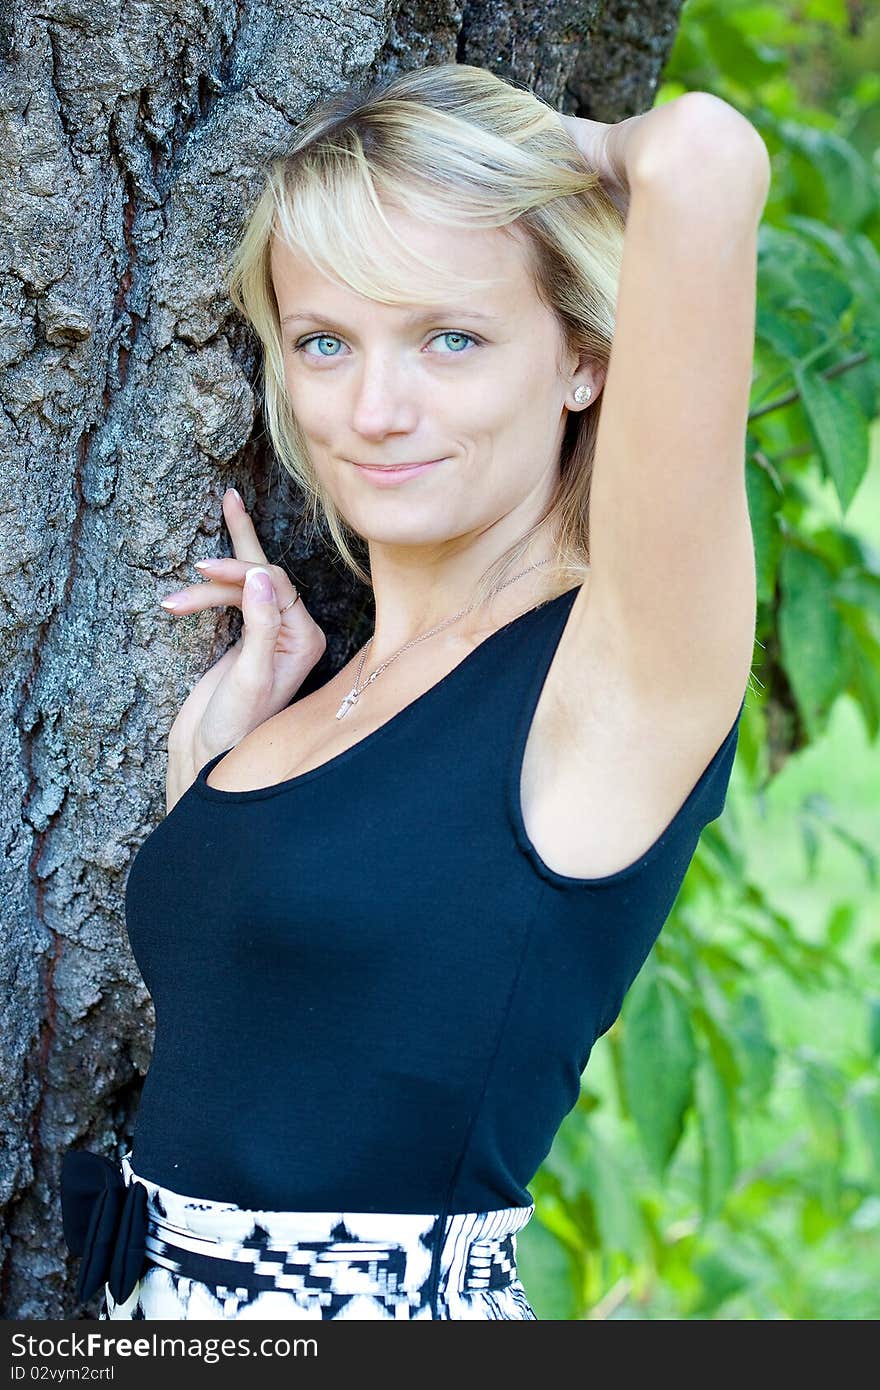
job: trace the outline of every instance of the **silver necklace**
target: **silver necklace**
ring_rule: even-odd
[[[408,649],[458,620],[484,600],[472,602],[457,613],[423,634],[409,641],[371,673],[362,685],[359,684],[372,636],[368,640],[364,647],[354,686],[343,699],[336,713],[336,720],[344,717],[357,701],[360,695],[388,666]],[[486,599],[492,597],[503,588],[519,579],[532,570],[552,562],[548,559],[531,565],[525,570],[493,589]]]

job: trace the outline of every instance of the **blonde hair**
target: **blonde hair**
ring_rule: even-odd
[[[454,277],[404,244],[384,217],[383,204],[400,207],[428,221],[467,228],[508,228],[523,244],[539,297],[556,316],[565,348],[608,369],[623,243],[624,222],[550,106],[534,94],[473,65],[440,64],[400,75],[365,89],[350,89],[321,101],[298,127],[291,147],[264,166],[265,184],[232,257],[227,276],[228,297],[257,333],[263,348],[263,398],[266,423],[278,460],[301,488],[313,534],[322,533],[322,519],[343,563],[371,588],[367,549],[319,483],[286,390],[281,329],[270,264],[273,237],[279,237],[331,279],[387,304],[428,304],[452,290],[471,292],[489,282]],[[561,592],[584,578],[589,565],[589,495],[601,398],[588,412],[570,412],[561,448],[559,481],[543,516],[481,575],[477,598],[486,596],[521,562],[538,530],[548,525],[556,539],[557,561],[551,586]]]

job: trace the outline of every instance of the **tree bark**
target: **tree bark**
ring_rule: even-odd
[[[153,1009],[124,935],[124,889],[131,857],[163,813],[167,732],[189,689],[239,634],[237,610],[176,619],[157,606],[163,594],[196,581],[192,561],[229,550],[219,500],[230,483],[243,492],[270,560],[290,568],[329,639],[309,687],[327,680],[368,633],[369,597],[324,553],[308,553],[297,540],[298,499],[269,452],[255,387],[258,363],[253,342],[223,298],[218,272],[259,189],[259,164],[281,146],[312,100],[339,87],[430,63],[457,61],[479,65],[526,84],[561,109],[608,122],[648,109],[673,39],[681,1],[497,0],[296,4],[296,0],[144,0],[138,6],[105,0],[25,0],[0,12],[0,193],[4,214],[0,250],[0,439],[2,592],[0,753],[5,921],[0,948],[2,1066],[0,1070],[0,1316],[17,1320],[97,1315],[98,1300],[81,1311],[73,1298],[75,1272],[62,1239],[59,1194],[60,1156],[72,1144],[119,1156],[127,1147],[152,1044]]]

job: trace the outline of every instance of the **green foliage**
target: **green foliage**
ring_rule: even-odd
[[[825,747],[841,707],[856,711],[872,746],[880,728],[880,183],[880,19],[838,0],[760,4],[742,0],[688,0],[658,103],[689,90],[713,91],[745,114],[768,145],[773,178],[758,237],[755,354],[745,464],[758,582],[758,646],[727,811],[705,831],[664,933],[626,999],[621,1017],[596,1046],[579,1098],[533,1185],[537,1217],[518,1239],[520,1270],[540,1318],[875,1318],[880,1316],[880,949],[876,933],[877,759],[859,794],[860,768],[825,754],[823,789],[805,780],[801,797],[778,822],[774,843],[743,829],[746,807],[765,808],[788,769]],[[854,522],[867,489],[874,501]]]
[[[628,1025],[623,1035],[622,1056],[627,1107],[634,1120],[642,1144],[658,1175],[662,1175],[681,1138],[685,1113],[692,1102],[697,1055],[687,998],[649,964],[642,972],[632,989],[627,1017]]]

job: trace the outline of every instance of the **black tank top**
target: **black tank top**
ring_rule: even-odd
[[[645,853],[621,871],[595,878],[565,876],[547,866],[526,835],[519,797],[520,769],[532,716],[579,585],[513,619],[480,644],[444,677],[371,734],[322,765],[270,787],[237,792],[211,788],[206,778],[225,753],[211,759],[134,856],[125,890],[130,943],[156,1010],[155,1045],[138,1112],[131,1160],[134,1172],[178,1192],[266,1210],[437,1213],[479,1212],[531,1203],[528,1187],[563,1119],[578,1099],[580,1078],[596,1039],[609,1028],[673,905],[703,827],[723,810],[742,712],[668,826]]]

